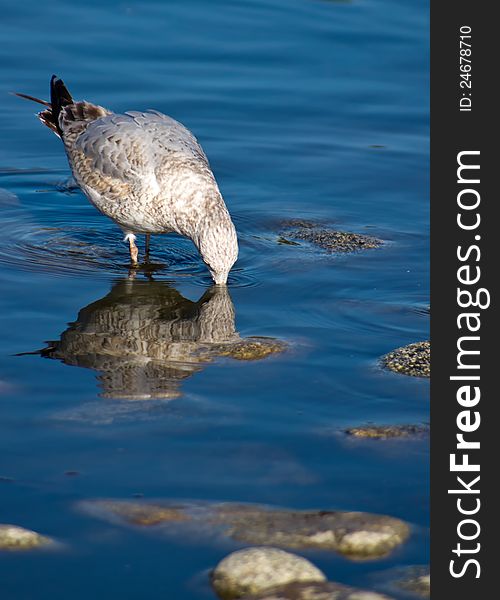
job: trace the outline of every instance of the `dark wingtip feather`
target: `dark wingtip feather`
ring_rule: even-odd
[[[61,79],[55,75],[52,75],[50,83],[51,103],[53,118],[58,130],[59,134],[62,134],[59,125],[59,115],[62,107],[66,106],[74,102],[72,97],[65,85],[62,79]]]
[[[51,94],[51,100],[53,100],[52,96],[56,96],[55,97],[61,106],[73,103],[73,99],[71,95],[65,85],[62,79],[53,74],[50,84]]]

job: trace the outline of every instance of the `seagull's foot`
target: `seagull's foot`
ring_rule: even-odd
[[[129,242],[129,246],[131,265],[132,267],[137,268],[138,266],[138,248],[135,242],[136,236],[132,233],[126,233],[124,240]]]
[[[133,281],[136,279],[138,271],[137,268],[137,266],[132,266],[129,268],[128,275],[128,280]]]

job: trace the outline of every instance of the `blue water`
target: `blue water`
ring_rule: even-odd
[[[68,3],[27,1],[3,5],[0,29],[0,288],[0,522],[19,524],[54,537],[65,545],[55,553],[0,554],[1,599],[213,598],[205,573],[233,548],[212,543],[170,539],[98,521],[74,509],[79,499],[132,497],[250,502],[297,508],[362,510],[400,517],[413,524],[411,540],[384,560],[358,563],[329,553],[303,552],[333,580],[368,587],[375,571],[428,562],[428,440],[348,444],[339,429],[366,423],[419,423],[428,421],[429,382],[381,371],[377,358],[396,347],[428,338],[429,266],[429,218],[428,3],[415,0],[242,0]],[[84,308],[100,300],[113,304],[113,288],[129,285],[133,305],[159,307],[156,298],[174,298],[191,315],[211,282],[189,241],[173,237],[153,237],[153,282],[140,272],[134,281],[128,280],[127,253],[120,231],[71,186],[70,174],[60,141],[32,117],[37,107],[7,94],[11,90],[46,97],[52,72],[64,78],[73,95],[119,111],[156,108],[189,126],[203,145],[237,227],[242,250],[229,285],[239,336],[269,336],[289,343],[286,353],[251,363],[220,358],[185,373],[177,380],[176,397],[124,400],[94,367],[73,365],[32,354],[58,339]],[[339,229],[374,235],[387,242],[379,249],[336,257],[312,246],[278,244],[282,220],[295,218],[317,221]]]

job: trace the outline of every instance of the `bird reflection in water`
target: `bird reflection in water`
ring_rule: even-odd
[[[200,370],[219,355],[241,360],[256,360],[284,350],[284,344],[276,339],[253,337],[242,339],[236,331],[234,306],[226,286],[214,286],[207,290],[197,302],[190,301],[165,282],[126,279],[117,281],[105,297],[81,309],[76,320],[61,335],[60,340],[52,342],[41,352],[42,356],[63,361],[67,365],[85,367],[98,371],[102,397],[129,399],[175,398],[181,395],[180,386],[182,381]]]

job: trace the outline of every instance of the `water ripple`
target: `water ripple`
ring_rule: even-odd
[[[0,204],[2,211],[0,230],[3,241],[3,250],[0,256],[0,264],[25,272],[47,273],[56,276],[72,275],[107,278],[111,275],[124,274],[130,269],[127,244],[123,243],[121,231],[108,220],[102,217],[87,203],[72,180],[45,182],[36,181],[27,182],[33,175],[40,176],[40,170],[27,169],[13,173],[16,177],[14,189],[19,192],[23,200],[10,190],[0,189]],[[174,234],[152,237],[150,259],[139,266],[138,271],[161,278],[166,277],[170,279],[189,277],[194,285],[205,287],[211,283],[210,275],[191,241]],[[237,265],[230,274],[229,283],[234,287],[249,287],[257,285],[258,275],[250,270]],[[143,253],[144,237],[139,235],[138,242],[141,257]],[[40,193],[44,193],[44,201],[40,203]]]

